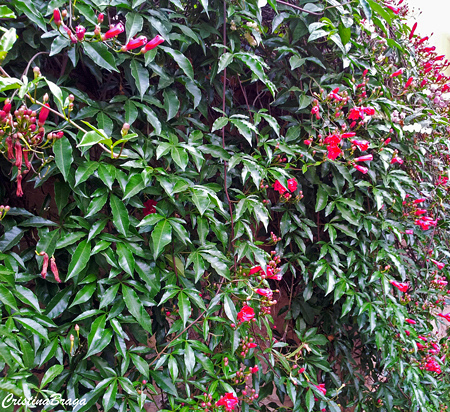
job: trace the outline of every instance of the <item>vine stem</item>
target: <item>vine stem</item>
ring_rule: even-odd
[[[227,184],[227,170],[228,164],[226,160],[224,160],[224,189],[227,200],[229,206],[231,222],[231,243],[234,249],[234,224],[232,203],[228,193]],[[225,54],[227,40],[226,33],[226,19],[227,13],[226,0],[224,0],[223,3],[223,38],[224,52]],[[227,69],[225,66],[223,76],[222,104],[222,110],[225,115],[226,108],[226,89],[227,73]],[[222,135],[222,147],[225,151],[225,126],[221,129]],[[236,272],[237,264],[237,258],[234,254],[234,269]]]
[[[25,94],[30,100],[33,104],[36,104],[42,107],[44,107],[44,106],[51,112],[67,121],[70,124],[75,127],[79,130],[84,133],[88,133],[88,131],[83,128],[76,123],[75,122],[58,111],[53,109],[50,107],[45,106],[45,104],[32,97],[30,93]],[[112,158],[119,158],[120,156],[120,152],[118,156],[114,154],[113,150],[108,149],[107,147],[100,143],[97,144],[106,152],[110,154],[111,154]],[[8,73],[0,66],[0,72],[5,76],[9,78],[10,77]]]

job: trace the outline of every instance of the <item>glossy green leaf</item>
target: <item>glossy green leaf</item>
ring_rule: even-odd
[[[109,71],[114,71],[119,72],[116,65],[115,59],[111,52],[108,49],[106,45],[100,42],[83,42],[83,48],[86,55],[92,59],[96,64],[105,69]]]
[[[135,84],[140,94],[141,100],[149,87],[149,73],[148,69],[143,66],[137,59],[133,59],[130,64],[131,70],[132,75],[135,80]]]
[[[167,120],[169,120],[176,116],[180,107],[180,102],[177,95],[175,91],[171,89],[165,89],[164,92],[164,107],[167,114]]]
[[[116,245],[116,249],[118,257],[118,262],[121,268],[127,273],[131,275],[133,275],[135,264],[134,257],[132,251],[128,248],[126,244],[122,243],[117,243]]]
[[[128,286],[122,285],[122,290],[123,296],[126,306],[131,314],[138,322],[143,328],[151,334],[152,332],[152,321],[144,306],[142,304],[138,296],[134,290]]]
[[[57,376],[61,374],[64,369],[64,365],[53,365],[47,370],[42,378],[40,385],[40,388],[43,388],[48,384],[54,380]]]
[[[116,196],[111,194],[110,199],[110,204],[112,212],[113,218],[113,222],[116,228],[119,232],[125,236],[128,236],[129,224],[130,226],[128,212],[125,206],[121,200]]]
[[[86,240],[80,242],[75,251],[70,262],[67,273],[66,282],[70,279],[77,275],[85,268],[89,261],[91,254],[91,243]]]
[[[88,284],[83,287],[77,294],[69,307],[69,308],[86,302],[91,298],[94,293],[96,289],[96,284]]]
[[[166,220],[159,221],[153,230],[151,235],[153,242],[153,255],[155,259],[160,255],[166,245],[170,243],[172,239],[172,227],[167,219]]]
[[[131,39],[138,33],[142,30],[143,25],[144,21],[142,15],[138,13],[130,12],[126,14],[126,21],[125,26],[127,37],[127,42]]]

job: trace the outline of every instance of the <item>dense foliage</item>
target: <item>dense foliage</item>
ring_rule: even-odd
[[[153,410],[180,411],[442,411],[450,404],[449,351],[447,337],[436,329],[450,320],[445,311],[449,254],[449,119],[447,61],[405,23],[408,11],[403,1],[350,0],[246,1],[123,0],[29,1],[11,0],[1,5],[0,90],[4,102],[0,111],[0,309],[0,387],[2,410],[14,410],[13,400],[22,402],[20,410],[30,410],[25,401],[49,399],[46,410],[102,411]]]

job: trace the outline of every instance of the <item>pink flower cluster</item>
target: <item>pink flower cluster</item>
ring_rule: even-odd
[[[216,403],[216,406],[224,406],[227,412],[228,411],[232,411],[238,403],[238,398],[232,393],[227,393],[221,397]]]

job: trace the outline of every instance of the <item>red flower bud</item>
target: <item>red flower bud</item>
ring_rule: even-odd
[[[86,28],[80,25],[76,27],[75,32],[76,30],[76,35],[79,41],[82,41],[84,38],[86,30]]]
[[[346,132],[348,133],[343,133],[341,136],[341,138],[350,138],[355,136],[357,134],[354,132]]]
[[[39,126],[43,126],[45,123],[49,114],[49,110],[48,108],[50,107],[48,103],[46,103],[41,109],[39,114],[38,123]]]
[[[62,20],[61,19],[61,14],[58,8],[55,8],[53,12],[53,17],[54,21],[57,26],[61,25]]]
[[[139,36],[138,38],[132,39],[127,43],[124,47],[126,51],[132,50],[143,46],[147,43],[147,38],[144,36]]]
[[[10,112],[12,107],[10,99],[6,99],[4,103],[3,111],[7,114]]]
[[[46,278],[48,268],[49,258],[48,254],[45,252],[40,252],[40,254],[39,255],[44,257],[42,269],[41,274],[44,279]]]
[[[104,13],[100,13],[97,18],[97,21],[100,25],[103,21],[104,19]]]
[[[409,40],[411,40],[413,38],[415,30],[416,30],[417,26],[417,21],[413,26],[409,35]]]
[[[430,38],[427,36],[423,38],[422,38],[418,41],[418,45],[419,45],[428,40]]]
[[[23,176],[21,170],[19,170],[17,176],[17,186],[16,195],[17,197],[21,197],[23,196],[22,183]]]
[[[396,71],[390,75],[391,78],[396,77],[404,73],[403,72],[404,70],[402,69],[400,69]]]
[[[15,146],[15,157],[16,159],[15,164],[18,168],[20,170],[22,166],[22,147],[19,141],[16,141]]]
[[[369,168],[358,165],[353,165],[353,167],[362,173],[365,174],[368,172],[368,169]]]
[[[51,271],[52,271],[56,281],[59,283],[61,283],[61,281],[59,277],[58,268],[57,268],[54,256],[53,255],[50,261],[50,263]]]
[[[406,83],[405,86],[405,88],[407,88],[411,85],[413,81],[413,77],[410,77]]]
[[[28,155],[29,151],[25,150],[22,151],[24,161],[27,168],[29,171],[31,168],[31,164],[29,160]]]
[[[119,23],[116,25],[105,33],[106,34],[102,35],[102,39],[103,41],[106,40],[113,38],[125,31],[125,28],[123,24],[121,23]]]
[[[411,319],[406,319],[405,321],[410,324],[416,324],[417,322],[415,320]]]
[[[5,140],[6,142],[8,151],[7,152],[8,159],[11,160],[14,158],[14,152],[13,141],[11,136],[7,136]]]
[[[164,42],[164,38],[163,38],[159,35],[158,35],[151,40],[141,49],[141,53],[143,54],[153,49],[159,45]]]
[[[367,161],[372,161],[373,159],[373,155],[369,154],[369,155],[360,156],[360,157],[354,159],[354,162]]]

